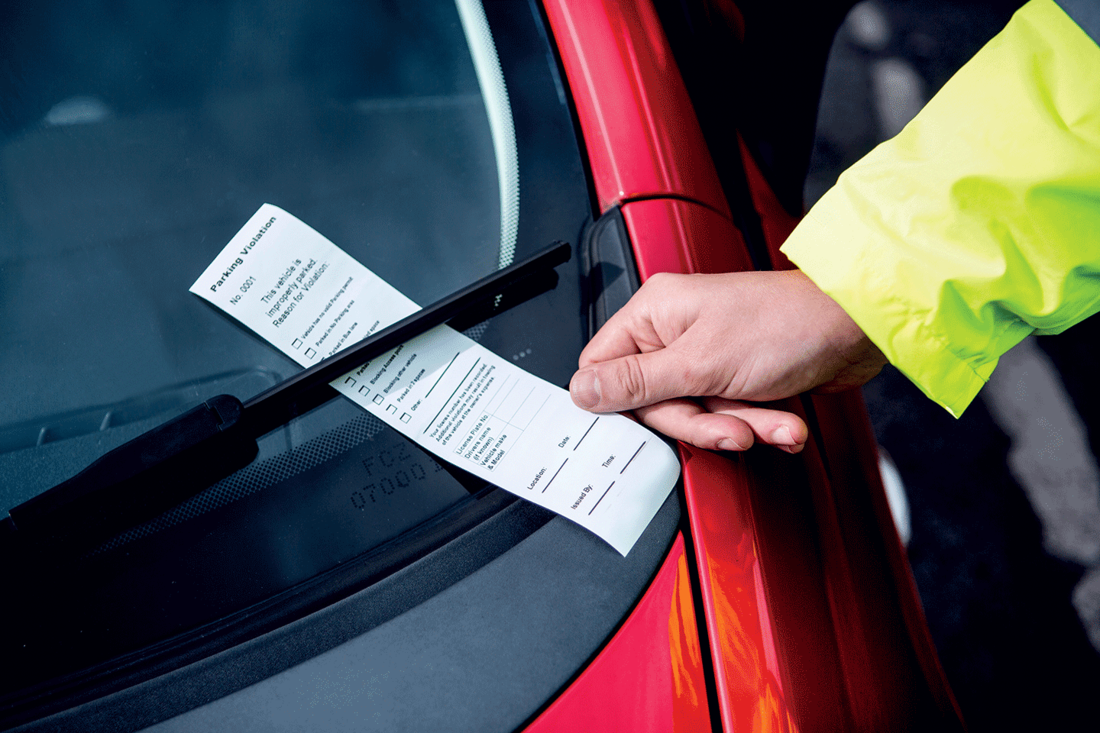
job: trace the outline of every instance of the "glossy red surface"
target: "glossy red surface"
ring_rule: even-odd
[[[786,692],[784,650],[777,639],[765,587],[750,499],[756,472],[747,467],[744,456],[720,455],[681,445],[684,491],[693,541],[723,730],[797,730]],[[739,236],[730,221],[703,207],[682,201],[652,200],[628,203],[621,208],[643,279],[656,271],[721,272],[750,269],[749,259]],[[825,659],[835,659],[835,651],[820,648],[823,637],[816,635],[812,645],[800,637],[796,642],[813,657],[801,666],[818,679],[829,679]],[[826,709],[842,706],[840,686],[834,681],[816,686],[815,699],[826,701]],[[783,577],[792,584],[814,574],[810,567],[796,573],[788,566]],[[776,484],[800,480],[805,485],[805,478],[780,477]],[[799,677],[793,687],[804,690]],[[812,556],[813,550],[806,547],[804,556]],[[824,607],[816,615],[828,617]]]
[[[699,204],[673,199],[653,199],[627,203],[620,208],[636,255],[640,276],[643,281],[656,272],[727,272],[750,269],[751,263],[739,232],[728,219]]]
[[[683,536],[678,534],[665,561],[637,606],[617,633],[578,678],[525,730],[529,733],[547,733],[551,731],[575,731],[639,733],[650,731],[703,732],[711,730],[700,647]]]
[[[915,719],[933,720],[940,730],[963,728],[961,713],[940,664],[903,546],[896,532],[878,470],[876,440],[859,390],[835,395],[816,395],[810,398],[818,432],[816,443],[803,456],[813,493],[814,520],[820,539],[820,574],[823,579],[852,722],[858,729],[881,730],[907,729]],[[781,206],[743,140],[739,137],[746,175],[775,270],[795,267],[779,249],[799,221]]]
[[[810,400],[811,415],[798,399],[784,405],[819,426],[804,454],[794,457],[763,447],[742,455],[713,453],[682,447],[684,488],[723,729],[728,731],[787,730],[905,730],[917,723],[945,729],[959,728],[958,716],[937,664],[878,477],[873,438],[858,392]],[[747,257],[739,250],[716,254],[717,243],[738,244],[739,238],[728,220],[701,206],[683,201],[652,200],[627,203],[621,208],[643,277],[662,270],[688,272],[747,269]],[[757,205],[774,203],[765,232],[785,234],[793,225],[768,190],[756,191]]]
[[[676,64],[652,4],[646,1],[592,0],[585,2],[547,0],[544,4],[574,100],[601,212],[632,199],[659,197],[683,198],[696,201],[729,217],[729,209]]]
[[[734,464],[728,458],[681,444],[680,451],[683,464],[688,513],[697,555],[705,563],[700,566],[700,583],[707,608],[706,623],[711,647],[723,729],[733,731],[797,731],[781,672],[775,631],[768,605],[744,472],[733,470]]]
[[[695,561],[719,710],[710,712],[726,731],[959,730],[961,722],[930,643],[908,567],[889,516],[876,465],[873,438],[858,393],[783,403],[814,425],[808,449],[795,457],[762,447],[740,455],[710,453],[681,446],[685,499]],[[620,205],[643,280],[657,272],[723,272],[750,268],[748,257],[731,217],[701,133],[656,15],[648,2],[546,0],[546,9],[574,100],[601,211]],[[650,716],[636,717],[615,702],[611,689],[627,691],[650,680],[646,655],[666,653],[654,640],[667,640],[671,657],[679,653],[657,617],[639,606],[606,649],[536,722],[537,730],[649,730]],[[783,210],[748,151],[741,145],[750,191],[776,268],[791,266],[777,249],[798,221]],[[656,692],[660,726],[675,718],[664,710],[682,697]]]
[[[835,639],[835,664],[846,726],[859,730],[960,729],[964,727],[959,709],[942,670],[923,613],[914,581],[888,507],[878,468],[875,438],[859,390],[841,394],[812,396],[807,402],[817,429],[801,459],[810,492],[808,517],[815,535],[818,566],[811,571],[821,579],[822,602],[817,607],[820,623],[829,626]],[[776,270],[794,267],[778,248],[799,222],[782,208],[745,144],[739,140],[750,190]],[[773,576],[787,582],[795,577],[782,558],[791,548],[782,540],[790,506],[761,510],[766,503],[760,494],[755,498],[761,546],[776,546]],[[778,590],[772,594],[774,613],[804,622],[808,608],[804,593],[797,609],[785,609]],[[799,719],[813,724],[814,729],[829,730],[826,710],[806,710]],[[776,478],[765,471],[758,479]]]

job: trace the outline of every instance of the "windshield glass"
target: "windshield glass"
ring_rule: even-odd
[[[575,241],[591,209],[566,103],[536,12],[486,14],[478,2],[108,2],[9,2],[0,11],[0,335],[0,509],[7,510],[76,473],[99,455],[218,393],[248,399],[298,370],[298,366],[188,292],[188,287],[262,203],[273,203],[300,218],[415,301],[425,305],[556,239]],[[96,643],[67,648],[65,668],[76,669],[246,609],[360,556],[374,563],[356,582],[367,582],[448,537],[439,527],[469,527],[491,489],[448,469],[353,405],[337,399],[263,438],[254,463],[144,526],[132,528],[84,559],[81,628],[96,629]],[[470,329],[467,334],[558,385],[567,383],[585,336],[576,265],[554,292]],[[65,645],[67,621],[54,619],[37,644]]]
[[[6,67],[0,188],[5,349],[0,350],[0,387],[5,395],[0,450],[10,452],[115,428],[222,391],[246,397],[292,373],[290,362],[197,302],[186,288],[263,202],[273,202],[304,220],[417,302],[428,302],[496,269],[500,247],[500,201],[492,136],[476,73],[454,5],[436,3],[358,4],[239,3],[220,5],[153,3],[119,12],[115,3],[35,3],[7,7]],[[41,479],[64,478],[67,468]]]

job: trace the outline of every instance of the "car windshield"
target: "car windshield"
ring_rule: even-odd
[[[428,2],[130,2],[6,2],[0,12],[0,313],[0,509],[10,509],[74,474],[99,455],[217,394],[252,397],[299,370],[289,359],[188,292],[189,286],[262,203],[272,203],[297,216],[415,301],[426,304],[558,239],[575,241],[591,209],[580,160],[552,55],[533,8],[508,13],[467,0]],[[151,522],[128,530],[96,551],[81,595],[83,629],[97,628],[98,640],[67,663],[74,669],[192,630],[286,592],[359,556],[373,562],[360,584],[418,556],[500,504],[495,490],[446,467],[350,403],[337,399],[262,438],[255,462]],[[467,330],[470,336],[554,383],[566,384],[585,336],[577,264],[554,292]],[[63,621],[50,634],[68,635]]]

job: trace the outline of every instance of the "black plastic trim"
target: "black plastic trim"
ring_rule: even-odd
[[[553,514],[494,487],[476,499],[399,538],[410,550],[395,564],[387,544],[251,608],[152,647],[29,690],[0,703],[0,729],[6,729],[70,709],[175,671],[172,685],[164,685],[154,701],[137,694],[106,701],[98,715],[133,721],[127,728],[139,728],[219,698],[257,682],[334,647],[389,620],[490,562],[542,527]],[[312,633],[306,643],[296,639],[276,649],[243,648],[242,644],[366,590],[371,613],[357,613],[340,624],[325,625],[324,633]],[[221,674],[217,660],[187,669],[191,665],[227,652],[232,657],[251,657],[249,663],[233,663],[234,675]],[[370,586],[391,575],[395,578],[384,590],[384,599],[371,599]],[[417,562],[432,555],[430,563]]]
[[[592,338],[599,329],[613,314],[619,310],[640,287],[640,279],[635,262],[630,240],[620,207],[616,205],[585,229],[579,252],[581,259],[584,280],[582,287],[587,306],[588,328],[588,339]]]

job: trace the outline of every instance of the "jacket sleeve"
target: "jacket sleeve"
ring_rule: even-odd
[[[885,142],[843,174],[788,238],[781,250],[847,311],[885,355],[929,396],[958,417],[988,379],[1000,356],[1030,333],[1055,334],[1100,310],[1100,48],[1051,0],[1033,0],[1016,13],[1005,29],[966,64],[897,137]]]

